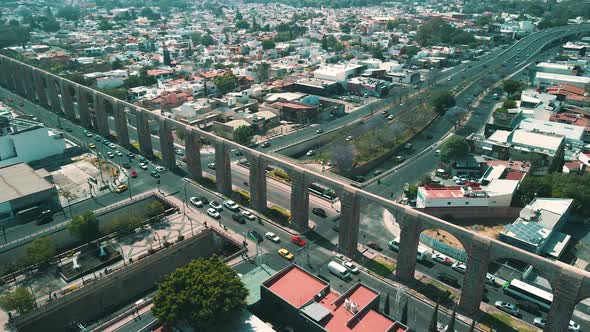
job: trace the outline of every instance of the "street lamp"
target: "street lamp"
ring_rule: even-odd
[[[155,240],[157,236],[157,238],[160,248],[162,247],[161,242],[161,240],[159,235],[156,230],[155,232],[154,230],[154,240]]]

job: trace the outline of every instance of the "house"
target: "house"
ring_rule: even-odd
[[[233,135],[235,130],[242,126],[251,127],[251,125],[248,121],[241,119],[233,120],[223,123],[216,120],[213,124],[213,128],[214,132],[218,135],[229,139],[233,139]]]
[[[457,208],[488,207],[508,207],[519,184],[519,180],[495,179],[490,182],[485,188],[481,186],[476,182],[468,182],[462,186],[441,186],[427,185],[419,187],[416,202],[416,208]]]

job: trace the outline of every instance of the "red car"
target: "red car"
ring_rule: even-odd
[[[135,170],[131,170],[130,173],[132,178],[136,178],[137,176],[137,172]]]
[[[299,236],[292,236],[291,239],[291,241],[297,245],[302,247],[306,245],[306,240],[305,240]]]

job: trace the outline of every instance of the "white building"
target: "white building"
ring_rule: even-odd
[[[568,64],[564,64],[544,62],[539,62],[536,66],[537,71],[548,73],[567,75],[575,75],[574,68],[574,66]]]
[[[451,186],[447,187],[427,186],[422,186],[418,188],[416,208],[448,207],[450,208],[454,207],[458,208],[463,207],[503,207],[510,206],[511,200],[519,184],[519,180],[494,179],[484,188],[480,187],[476,182],[470,183],[463,186]]]
[[[21,163],[27,163],[63,153],[65,149],[65,141],[62,133],[55,132],[39,123],[33,121],[21,119],[10,119],[6,117],[0,117],[0,167]]]
[[[572,85],[577,87],[584,88],[588,84],[590,84],[590,77],[569,75],[557,74],[542,72],[537,72],[534,81],[534,86],[545,87],[554,85],[567,84]]]
[[[318,69],[314,71],[314,78],[319,79],[331,81],[343,81],[358,75],[364,66],[362,65],[349,64],[345,65],[335,65],[325,66]]]

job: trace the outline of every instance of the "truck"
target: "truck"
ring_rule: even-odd
[[[350,278],[350,274],[348,269],[342,265],[334,261],[331,261],[328,265],[328,270],[339,278],[347,282]]]
[[[422,245],[419,245],[417,251],[417,259],[416,257],[417,262],[421,262],[425,260],[427,257],[428,252],[428,248]]]

